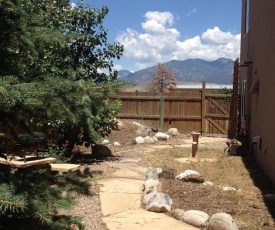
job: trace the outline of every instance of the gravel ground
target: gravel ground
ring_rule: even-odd
[[[95,181],[99,179],[103,178],[107,176],[112,172],[113,172],[113,168],[109,167],[106,163],[102,162],[100,163],[96,163],[89,165],[81,166],[81,171],[88,167],[93,176],[95,180],[91,181],[91,188],[93,195],[89,196],[82,195],[78,196],[76,204],[69,210],[60,210],[60,214],[66,215],[81,216],[83,217],[82,222],[85,226],[85,230],[107,230],[106,225],[102,222],[102,218],[101,205],[99,195],[99,188]],[[72,230],[76,230],[73,227]]]

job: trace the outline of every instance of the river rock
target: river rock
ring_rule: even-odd
[[[183,218],[184,222],[188,223],[189,224],[198,228],[206,227],[208,223],[209,217],[210,216],[206,213],[198,210],[189,210],[184,213]]]
[[[237,225],[231,216],[232,215],[230,215],[226,213],[219,213],[215,214],[211,217],[208,225],[207,230],[237,230],[239,229]]]

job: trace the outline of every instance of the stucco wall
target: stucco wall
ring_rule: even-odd
[[[240,63],[250,63],[245,67],[241,67],[240,76],[240,81],[247,79],[247,84],[248,92],[247,97],[248,101],[247,110],[249,114],[249,123],[248,136],[250,143],[250,150],[252,150],[252,142],[254,136],[261,136],[261,143],[253,145],[253,154],[261,166],[275,185],[275,99],[275,16],[274,12],[275,8],[275,0],[269,0],[262,1],[254,0],[250,0],[249,30],[247,34],[244,33],[244,23],[245,17],[244,0],[243,1],[242,34],[241,48]],[[249,92],[256,81],[259,81],[259,92],[253,93],[254,92],[249,93]],[[242,68],[248,68],[248,74],[242,74]]]

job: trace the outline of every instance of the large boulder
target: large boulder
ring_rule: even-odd
[[[172,207],[172,203],[173,203],[171,198],[166,194],[160,193],[156,193],[149,199],[147,203],[146,208],[147,211],[156,212],[171,212]]]
[[[206,213],[198,210],[189,210],[184,213],[183,218],[184,222],[185,222],[191,225],[199,228],[206,227],[208,223],[209,217],[210,216]]]
[[[108,157],[112,157],[113,155],[112,156],[112,151],[106,146],[105,145],[95,144],[92,148],[92,157],[98,159],[106,158]]]
[[[151,167],[147,168],[147,169],[145,173],[146,177],[146,180],[152,179],[154,180],[158,180],[159,176],[158,178],[158,170],[152,167]]]
[[[202,183],[204,182],[204,178],[203,177],[199,172],[192,170],[187,170],[182,173],[176,176],[176,179],[182,180],[187,182],[191,182]]]
[[[218,214],[214,214],[210,219],[209,223],[207,227],[207,230],[238,230],[238,226],[237,225],[231,216],[232,215],[230,215],[226,213],[216,213]]]
[[[152,179],[148,179],[147,181],[146,179],[145,185],[145,189],[144,193],[147,194],[153,192],[161,192],[162,188],[161,189],[161,184],[158,180]]]
[[[148,201],[158,192],[150,192],[152,193],[144,194],[146,193],[143,194],[142,203],[145,205],[147,205]]]
[[[158,131],[155,135],[155,136],[158,140],[167,141],[169,139],[169,135],[165,133],[159,132]]]

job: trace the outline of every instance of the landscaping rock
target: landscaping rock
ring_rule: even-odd
[[[145,143],[145,139],[143,137],[139,136],[135,138],[136,145],[137,144],[141,144]]]
[[[147,211],[156,212],[171,212],[172,206],[172,199],[166,194],[160,193],[156,193],[151,197],[147,203],[146,208]]]
[[[92,157],[99,159],[103,158],[112,157],[113,155],[112,156],[112,151],[106,146],[105,145],[95,144],[92,149]]]
[[[141,125],[141,124],[137,122],[133,122],[133,126],[134,125],[138,127],[142,127],[144,125]]]
[[[159,177],[162,173],[163,171],[163,169],[162,168],[156,168],[156,171]]]
[[[227,186],[221,188],[223,189],[221,190],[226,191],[237,191],[237,189],[233,187]]]
[[[178,136],[179,134],[178,130],[176,129],[178,128],[170,128],[167,132],[168,135],[173,136]]]
[[[205,186],[214,186],[214,183],[209,181],[204,181],[203,184]]]
[[[181,221],[185,221],[183,219],[185,211],[181,209],[173,209],[171,212],[172,216],[176,219]]]
[[[155,137],[159,140],[167,141],[169,139],[169,135],[161,132],[159,132],[155,134]]]
[[[207,230],[237,230],[239,229],[237,225],[233,219],[229,214],[225,213],[216,213],[218,214],[214,214],[210,219],[209,223],[207,227]]]
[[[155,139],[149,136],[145,136],[147,137],[144,137],[146,143],[155,143],[156,142]]]
[[[189,182],[203,183],[204,181],[203,177],[199,172],[192,170],[187,170],[182,173],[176,176],[176,179],[183,180]]]
[[[185,222],[191,225],[199,228],[204,227],[206,227],[208,223],[209,217],[210,216],[206,213],[198,210],[189,210],[184,213],[183,218],[184,222]]]
[[[156,192],[152,192],[147,194],[144,193],[143,197],[142,202],[144,205],[147,205],[148,201],[156,194],[158,194]]]
[[[158,180],[158,173],[156,169],[152,167],[148,167],[150,168],[147,168],[145,175],[146,173],[146,180],[152,179],[154,180]]]
[[[146,136],[150,134],[151,130],[150,128],[144,126],[140,126],[136,132],[137,134],[142,136]]]
[[[121,146],[119,142],[114,142],[113,145],[116,146]]]
[[[162,188],[161,190],[161,184],[158,180],[152,179],[148,179],[147,181],[146,179],[145,185],[145,189],[144,193],[147,194],[154,192],[161,192]]]
[[[111,142],[107,139],[103,139],[102,142],[102,144],[106,144],[105,145],[110,143]]]
[[[122,121],[115,118],[114,119],[117,123],[115,127],[114,126],[114,130],[120,130],[124,129],[124,126]]]

